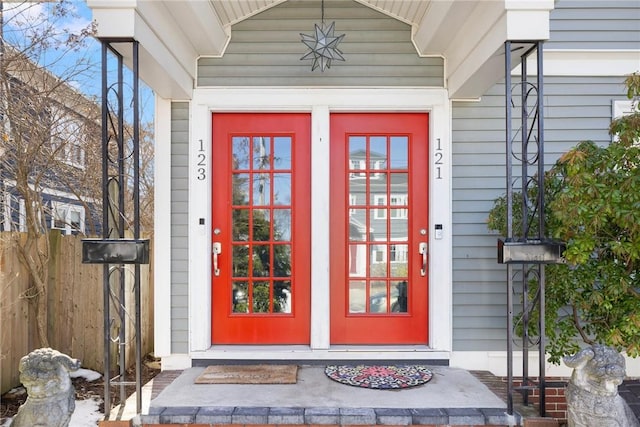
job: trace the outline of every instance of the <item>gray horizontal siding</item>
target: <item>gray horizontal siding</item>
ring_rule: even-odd
[[[188,211],[188,161],[189,119],[189,104],[185,102],[172,102],[171,107],[171,241],[172,246],[171,275],[171,348],[173,353],[188,353],[188,229],[187,225]]]
[[[504,121],[504,89],[502,83],[493,87],[478,103],[454,102],[453,107],[453,256],[454,350],[471,350],[484,351],[506,349],[506,268],[496,263],[496,247],[497,235],[487,229],[486,220],[494,199],[504,194],[506,182],[505,174]],[[545,80],[545,160],[549,166],[563,153],[582,140],[590,139],[602,144],[609,143],[608,127],[611,120],[613,99],[626,99],[622,78],[547,78]]]
[[[557,0],[550,17],[550,28],[551,34],[550,41],[545,44],[546,48],[552,49],[640,49],[640,3],[636,0],[626,0],[622,1],[610,0]]]
[[[418,56],[412,43],[410,26],[351,0],[325,0],[325,23],[335,22],[335,35],[346,34],[339,47],[347,61],[334,61],[331,68],[323,73],[318,69],[311,72],[311,60],[299,60],[309,50],[301,41],[300,33],[313,34],[314,24],[321,22],[320,1],[291,0],[232,26],[231,40],[223,58],[200,58],[198,62],[198,74],[197,83],[199,87],[216,86],[419,86],[443,87],[444,64],[442,58],[422,58]]]

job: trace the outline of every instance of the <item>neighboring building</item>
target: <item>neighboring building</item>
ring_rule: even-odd
[[[101,188],[100,123],[100,106],[84,96],[70,86],[60,82],[55,76],[12,51],[7,49],[4,61],[7,69],[6,88],[3,104],[3,142],[0,147],[0,231],[27,231],[26,201],[18,190],[16,175],[28,169],[29,186],[39,194],[41,201],[38,217],[43,229],[58,229],[64,234],[88,234],[95,235],[101,232],[100,225],[101,214],[99,192]],[[24,104],[28,108],[14,108],[18,104]]]
[[[155,322],[155,354],[162,357],[163,369],[183,368],[222,359],[297,360],[436,360],[467,369],[485,369],[504,375],[506,355],[506,267],[496,262],[496,235],[487,229],[486,220],[494,200],[505,192],[505,74],[504,41],[514,40],[514,68],[519,66],[517,52],[527,41],[548,40],[544,45],[545,143],[547,165],[582,139],[609,143],[608,126],[615,110],[625,102],[624,76],[640,69],[640,7],[637,1],[510,0],[476,1],[325,0],[326,23],[335,21],[335,35],[346,34],[339,46],[345,61],[335,60],[326,71],[312,70],[300,34],[311,34],[322,13],[320,0],[154,1],[112,2],[89,0],[102,39],[118,41],[133,38],[140,42],[140,76],[156,92],[155,280]],[[640,375],[638,364],[628,364],[628,375]]]

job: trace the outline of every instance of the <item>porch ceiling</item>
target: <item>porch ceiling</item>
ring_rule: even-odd
[[[549,11],[553,8],[554,0],[354,0],[359,3],[411,25],[413,42],[419,56],[442,56],[446,62],[446,84],[452,98],[476,98],[505,73],[502,69],[504,63],[500,53],[505,40],[541,40],[549,38]],[[98,37],[103,39],[126,37],[137,39],[141,46],[140,76],[163,98],[190,99],[194,83],[197,58],[201,56],[222,56],[231,37],[232,25],[284,2],[298,0],[86,0],[98,25]],[[130,55],[123,46],[122,52],[126,61]]]

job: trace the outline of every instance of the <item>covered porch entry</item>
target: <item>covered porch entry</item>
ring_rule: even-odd
[[[289,313],[278,313],[278,317],[305,316],[299,338],[258,344],[308,345],[306,359],[326,359],[328,351],[348,350],[339,345],[416,344],[424,346],[421,358],[448,359],[453,347],[451,161],[451,100],[476,99],[505,72],[504,40],[539,40],[548,37],[548,13],[554,2],[360,1],[326,1],[326,8],[337,17],[341,11],[351,15],[352,56],[347,66],[331,68],[320,78],[288,50],[299,48],[298,35],[286,42],[258,44],[283,51],[241,52],[273,34],[275,17],[287,17],[286,23],[302,29],[325,3],[291,0],[284,2],[115,2],[89,1],[98,23],[99,37],[122,54],[125,62],[133,60],[128,44],[134,41],[139,45],[139,76],[157,92],[156,170],[176,172],[177,179],[170,180],[161,172],[156,183],[156,312],[172,314],[155,322],[155,350],[171,366],[184,366],[197,359],[237,359],[250,354],[250,349],[215,347],[227,344],[257,344],[248,340],[230,343],[226,338],[216,339],[216,331],[229,329],[215,316],[250,317],[257,313],[234,313],[232,294],[247,296],[247,308],[254,311],[253,298],[264,288],[270,296],[269,311],[289,304],[272,304],[274,294],[301,295],[304,304]],[[251,269],[251,276],[231,276],[214,265],[218,260],[226,266],[241,249],[252,249],[251,257],[272,257],[277,249],[287,252],[295,242],[253,240],[246,244],[228,237],[212,210],[221,205],[214,197],[221,187],[211,179],[221,162],[211,142],[216,115],[232,113],[281,114],[289,111],[310,114],[310,204],[295,211],[307,210],[309,236],[295,239],[311,242],[310,257],[296,266],[301,278],[297,287],[287,271]],[[373,220],[398,219],[412,210],[412,200],[386,189],[384,194],[369,190],[367,204],[352,204],[352,193],[342,198],[360,242],[344,231],[342,257],[329,233],[337,201],[331,198],[334,156],[326,144],[333,138],[331,118],[343,113],[378,113],[413,113],[427,114],[426,151],[419,156],[427,178],[413,179],[413,187],[421,187],[428,200],[417,205],[425,220],[413,219],[407,242],[398,241],[390,225],[385,236],[370,237]],[[411,326],[427,328],[420,338],[392,342],[340,337],[339,321],[332,310],[342,301],[342,312],[353,318],[376,311],[383,305],[389,318],[402,318],[392,307],[400,307],[406,296],[397,289],[407,281],[407,317],[415,312],[426,318]],[[358,49],[377,48],[380,44],[359,42],[379,33],[358,29],[358,24],[374,25],[381,17],[405,27],[384,32],[385,36],[401,34],[410,51],[380,55],[359,54]],[[179,105],[187,119],[185,164],[174,164],[171,118]],[[271,199],[272,205],[255,204],[255,197],[247,209],[238,205],[225,212],[248,210],[254,219],[266,212],[274,215],[287,209],[281,200]],[[231,170],[231,174],[259,178],[288,176],[294,169],[268,169],[262,174],[251,168]],[[348,257],[349,282],[337,289],[333,265]],[[377,174],[375,161],[364,169],[344,169],[355,178]],[[407,260],[408,273],[392,272],[390,258]],[[402,359],[406,348],[386,348],[383,357]],[[253,22],[239,30],[240,25],[277,9],[281,14]],[[385,275],[371,269],[376,261],[387,263]],[[240,41],[252,36],[248,45],[234,45],[234,33]],[[512,64],[518,64],[520,46],[514,46]],[[358,269],[358,262],[369,263],[365,277]],[[390,178],[406,172],[385,169]],[[371,326],[366,322],[357,328],[362,333]],[[412,295],[412,289],[427,290],[422,295]],[[355,357],[367,358],[372,348]],[[278,359],[279,350],[265,355]],[[310,267],[309,275],[300,269],[304,264]],[[277,60],[293,61],[283,67]],[[340,78],[333,85],[330,73]],[[363,293],[365,302],[354,300]]]

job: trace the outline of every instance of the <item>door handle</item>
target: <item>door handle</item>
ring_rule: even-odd
[[[212,249],[213,257],[213,271],[215,276],[219,276],[220,274],[220,270],[218,267],[218,255],[222,252],[221,243],[217,242],[214,242],[213,245]]]
[[[426,276],[427,272],[427,264],[428,244],[425,242],[420,242],[419,245],[419,252],[422,256],[422,262],[421,271],[420,269],[421,276]]]

